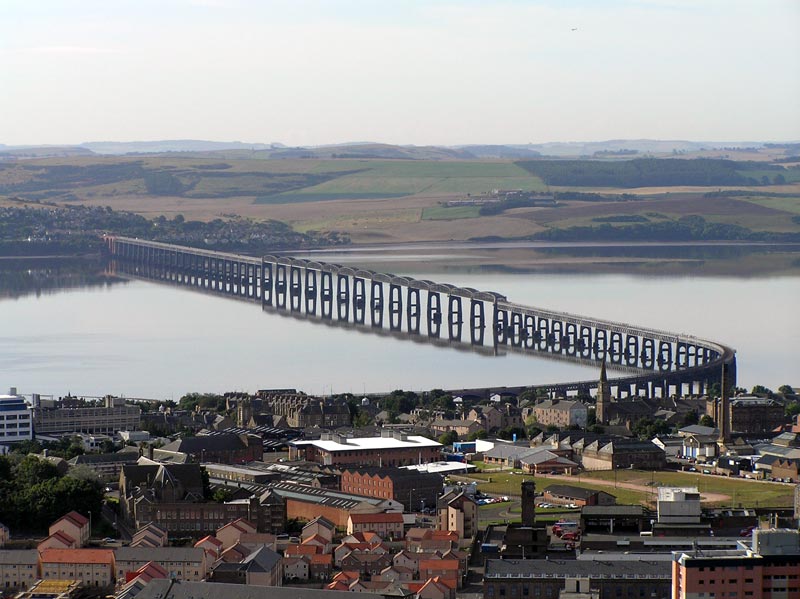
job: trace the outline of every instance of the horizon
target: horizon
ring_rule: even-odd
[[[73,145],[87,139],[272,139],[293,147],[329,145],[343,139],[380,139],[390,145],[452,146],[469,144],[522,145],[558,140],[662,139],[673,140],[800,139],[800,35],[800,4],[791,0],[769,1],[612,0],[571,2],[511,0],[484,3],[473,0],[410,1],[399,4],[361,0],[322,1],[175,0],[42,2],[11,0],[0,5],[0,54],[4,67],[0,110],[9,117],[0,126],[0,138],[8,145]]]
[[[148,144],[178,142],[194,142],[219,144],[268,145],[278,145],[287,147],[320,148],[340,146],[365,145],[382,145],[404,147],[431,147],[454,148],[477,146],[504,146],[511,147],[524,146],[597,144],[623,142],[641,142],[709,144],[732,144],[736,145],[753,144],[793,144],[800,143],[800,138],[782,139],[703,139],[681,138],[619,138],[552,140],[525,143],[517,142],[501,142],[497,143],[479,142],[468,142],[451,144],[395,143],[383,141],[337,141],[303,145],[290,145],[279,140],[267,141],[243,141],[239,139],[216,139],[196,137],[187,137],[183,138],[121,139],[99,139],[60,143],[28,143],[10,144],[0,140],[0,147],[12,148],[79,147],[95,144]]]

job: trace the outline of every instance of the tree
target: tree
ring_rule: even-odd
[[[704,414],[699,420],[699,425],[707,427],[715,427],[715,423],[712,417],[706,414]]]
[[[698,424],[699,420],[699,416],[696,411],[692,410],[684,414],[684,416],[681,422],[681,426],[683,427]]]
[[[785,409],[785,414],[790,417],[797,416],[795,415],[800,414],[800,402],[796,401],[797,400],[792,400],[786,404]]]
[[[654,419],[650,417],[645,417],[640,419],[632,426],[631,431],[633,433],[643,440],[648,440],[653,438],[658,435],[666,434],[671,431],[671,427],[664,420],[658,419]]]
[[[451,446],[454,442],[458,441],[458,434],[454,431],[450,431],[439,435],[438,442],[445,446]]]
[[[762,385],[755,385],[752,389],[751,393],[754,395],[765,395],[768,397],[773,397],[773,392],[769,389]]]
[[[220,503],[224,503],[231,500],[233,496],[233,492],[229,489],[225,488],[217,488],[213,493],[211,499],[215,502]]]
[[[794,395],[795,395],[793,387],[789,385],[782,385],[778,388],[778,392],[785,396]]]
[[[467,437],[467,441],[474,441],[478,439],[485,439],[489,436],[485,429],[479,429],[479,430],[469,433]]]

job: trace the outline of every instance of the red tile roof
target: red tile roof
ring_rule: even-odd
[[[56,539],[68,547],[73,545],[77,542],[71,536],[66,533],[62,531],[57,531],[38,544],[42,544],[50,539]]]
[[[393,512],[386,512],[388,513],[364,514],[353,514],[351,513],[349,517],[354,524],[388,523],[396,523],[403,524],[403,517],[401,513]]]
[[[224,544],[214,536],[208,535],[195,543],[194,547],[197,547],[206,542],[209,542],[218,547],[220,547]]]
[[[42,563],[69,563],[92,564],[101,564],[105,563],[111,565],[114,560],[114,551],[110,549],[62,549],[48,548],[41,551],[41,557]]]

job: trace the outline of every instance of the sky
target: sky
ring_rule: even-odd
[[[111,140],[200,139],[308,145],[362,141],[424,145],[492,144],[651,138],[708,141],[784,141],[800,139],[800,0],[35,0],[0,0],[0,144],[62,144]]]

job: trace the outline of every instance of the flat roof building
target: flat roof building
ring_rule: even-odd
[[[442,444],[427,438],[384,429],[379,437],[346,437],[333,433],[323,433],[319,440],[292,441],[289,445],[290,460],[303,460],[328,465],[357,466],[401,466],[440,461]]]

